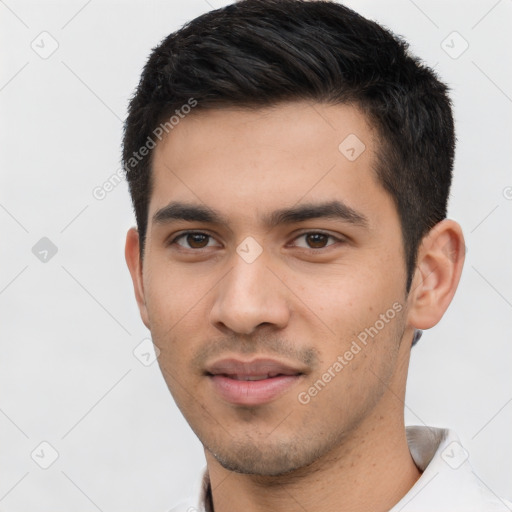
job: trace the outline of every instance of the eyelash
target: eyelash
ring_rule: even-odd
[[[344,239],[336,237],[328,233],[320,231],[309,231],[300,234],[295,237],[294,240],[309,235],[321,235],[325,236],[329,239],[331,239],[338,243],[343,243],[346,241]],[[207,233],[199,231],[186,231],[178,235],[171,240],[168,245],[178,245],[177,241],[189,235],[205,235],[211,239],[215,237]],[[335,244],[328,244],[327,246],[319,248],[304,247],[300,248],[307,251],[318,252],[322,250],[330,247]],[[209,247],[197,248],[186,248],[182,247],[182,249],[196,252],[200,252],[204,249],[206,249]]]

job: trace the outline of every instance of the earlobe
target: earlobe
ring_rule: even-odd
[[[139,246],[139,235],[137,229],[132,227],[127,232],[125,248],[125,258],[132,280],[136,299],[142,320],[146,327],[149,329],[149,323],[144,290],[142,267],[142,263],[140,259]]]
[[[439,322],[449,305],[456,291],[462,271],[465,255],[465,248],[464,239],[460,225],[454,221],[446,219],[437,224],[423,239],[418,250],[416,269],[409,297],[409,310],[408,319],[410,324],[417,329],[429,329]]]

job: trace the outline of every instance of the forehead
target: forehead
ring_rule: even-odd
[[[150,201],[149,216],[169,202],[178,200],[199,203],[238,218],[250,216],[255,212],[261,213],[296,204],[302,201],[309,202],[341,199],[349,206],[364,207],[375,202],[377,196],[390,199],[376,179],[374,169],[377,143],[376,134],[360,111],[350,105],[330,105],[308,102],[293,102],[256,110],[224,109],[199,110],[183,118],[155,148],[153,158],[153,188]]]

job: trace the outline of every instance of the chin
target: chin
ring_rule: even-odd
[[[292,445],[268,446],[262,450],[261,443],[257,443],[260,445],[243,446],[243,447],[232,445],[228,454],[225,450],[209,450],[222,467],[230,471],[243,474],[248,474],[260,476],[277,476],[286,475],[310,465],[322,455],[315,449],[309,450],[302,444]]]

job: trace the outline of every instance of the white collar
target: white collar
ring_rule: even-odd
[[[506,512],[512,511],[512,503],[497,496],[492,490],[473,470],[469,462],[468,452],[464,449],[457,436],[452,430],[421,426],[406,427],[406,433],[411,455],[418,468],[423,471],[422,475],[404,497],[389,512]]]

